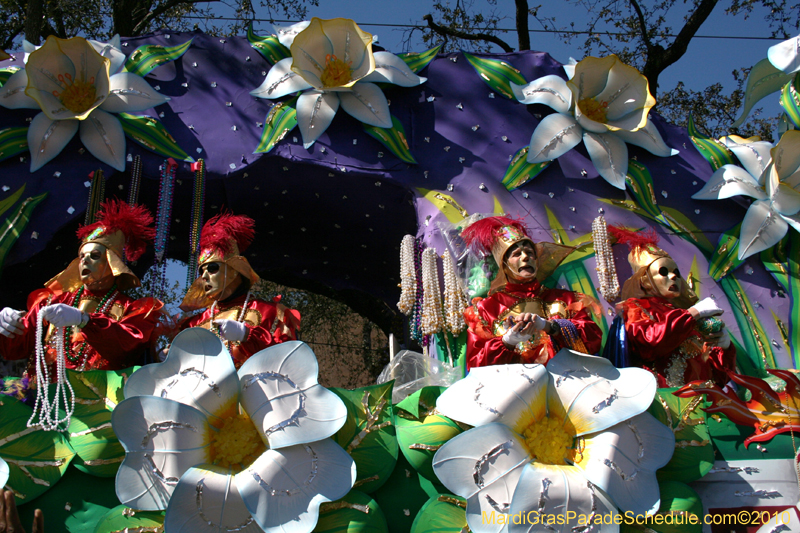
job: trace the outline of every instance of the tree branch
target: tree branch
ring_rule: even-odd
[[[134,26],[133,35],[138,35],[145,30],[150,23],[156,18],[164,14],[174,8],[186,4],[190,4],[211,2],[215,2],[220,0],[168,0],[168,1],[160,5],[155,9],[150,11]]]
[[[466,40],[480,40],[493,43],[501,47],[506,52],[512,52],[515,50],[501,39],[493,35],[482,33],[472,34],[444,27],[434,22],[432,15],[426,14],[423,18],[427,23],[429,28],[436,33],[443,36],[449,36]]]
[[[644,43],[648,51],[652,48],[644,15],[637,1],[638,0],[630,0],[630,4],[636,12],[639,26]]]

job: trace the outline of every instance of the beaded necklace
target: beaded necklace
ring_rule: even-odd
[[[81,361],[79,371],[85,370],[88,353],[86,355],[87,341],[82,342],[77,353],[74,352],[69,341],[72,335],[72,326],[66,326],[63,332],[63,343],[67,360],[78,366],[78,362]],[[107,314],[118,295],[116,282],[100,301],[98,305],[97,312],[101,314]],[[85,285],[76,291],[71,305],[77,309],[85,289]]]

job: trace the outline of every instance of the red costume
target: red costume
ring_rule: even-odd
[[[625,322],[625,330],[633,358],[633,363],[653,372],[656,376],[659,387],[676,387],[695,380],[706,381],[710,379],[719,384],[725,384],[729,379],[724,369],[735,369],[736,351],[733,343],[725,349],[706,344],[702,334],[698,330],[698,321],[694,319],[688,310],[675,307],[666,299],[659,297],[646,297],[644,298],[628,298],[622,305],[622,311]]]
[[[229,350],[233,358],[235,367],[239,368],[247,359],[262,349],[285,341],[296,340],[297,325],[299,325],[299,313],[278,303],[281,298],[276,298],[272,303],[259,299],[250,299],[247,306],[247,311],[244,317],[244,322],[248,330],[246,339],[239,343],[229,342]],[[230,299],[215,306],[212,314],[212,308],[207,308],[203,313],[190,317],[181,324],[181,330],[192,327],[200,327],[214,331],[212,324],[212,319],[228,319],[237,320],[241,315],[246,296],[243,294],[238,297]]]
[[[570,348],[593,354],[601,350],[602,332],[586,310],[586,296],[571,291],[543,288],[538,281],[522,284],[508,283],[505,288],[484,299],[475,299],[464,315],[469,328],[467,361],[468,367],[520,363],[546,363],[562,348]],[[545,312],[540,315],[549,319],[557,318],[567,319],[575,325],[581,339],[566,338],[569,334],[564,330],[553,336],[540,332],[529,341],[512,349],[503,344],[501,330],[503,321],[511,314],[527,310],[527,306],[537,306]]]
[[[161,302],[152,298],[136,300],[118,292],[109,309],[103,312],[98,311],[98,305],[105,295],[83,290],[78,304],[79,308],[90,315],[88,323],[71,337],[70,349],[66,356],[66,368],[80,370],[118,370],[143,363],[143,354],[150,344],[152,334],[160,317]],[[37,318],[40,309],[46,305],[58,303],[74,305],[76,291],[55,294],[46,288],[33,293],[29,299],[29,310],[23,319],[24,333],[11,338],[0,335],[0,352],[7,361],[29,358],[32,365],[36,341]],[[51,325],[46,335],[48,359],[51,363],[55,360],[55,339]]]

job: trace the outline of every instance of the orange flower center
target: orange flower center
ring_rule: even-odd
[[[331,53],[326,56],[325,68],[320,78],[324,87],[338,87],[343,86],[351,81],[351,72],[350,63],[346,63]]]
[[[239,414],[226,419],[219,431],[214,433],[211,440],[210,450],[212,463],[225,468],[230,468],[238,473],[251,464],[265,451],[266,447],[249,417],[245,414]]]
[[[604,123],[607,121],[608,103],[606,102],[599,102],[593,98],[584,98],[578,102],[578,106],[585,116],[596,122]]]
[[[96,101],[97,91],[94,85],[94,76],[88,82],[81,80],[73,80],[70,74],[58,75],[58,79],[61,83],[63,88],[62,92],[53,91],[53,95],[60,100],[65,107],[74,113],[81,114],[90,109]]]

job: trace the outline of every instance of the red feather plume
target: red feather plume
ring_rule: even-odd
[[[498,216],[481,219],[471,224],[461,232],[461,236],[468,245],[490,255],[497,239],[497,231],[501,228],[507,226],[511,226],[515,228],[525,235],[527,235],[526,229],[522,222],[506,217]]]
[[[634,231],[624,227],[623,226],[608,226],[608,232],[612,235],[618,244],[627,244],[630,251],[648,245],[656,246],[660,238],[658,234],[653,228],[643,231]]]
[[[231,238],[235,241],[240,253],[243,253],[252,242],[255,236],[255,221],[250,217],[243,215],[234,215],[229,212],[223,212],[213,217],[206,222],[201,232],[200,245],[201,249],[213,248],[219,250],[222,255],[226,255],[232,251]]]
[[[108,200],[101,204],[97,214],[97,222],[79,228],[76,235],[82,240],[99,227],[105,227],[107,234],[121,230],[125,236],[125,256],[128,261],[135,261],[145,252],[147,243],[154,240],[156,231],[152,226],[153,216],[146,207],[139,205],[130,205],[123,201],[117,200]]]

